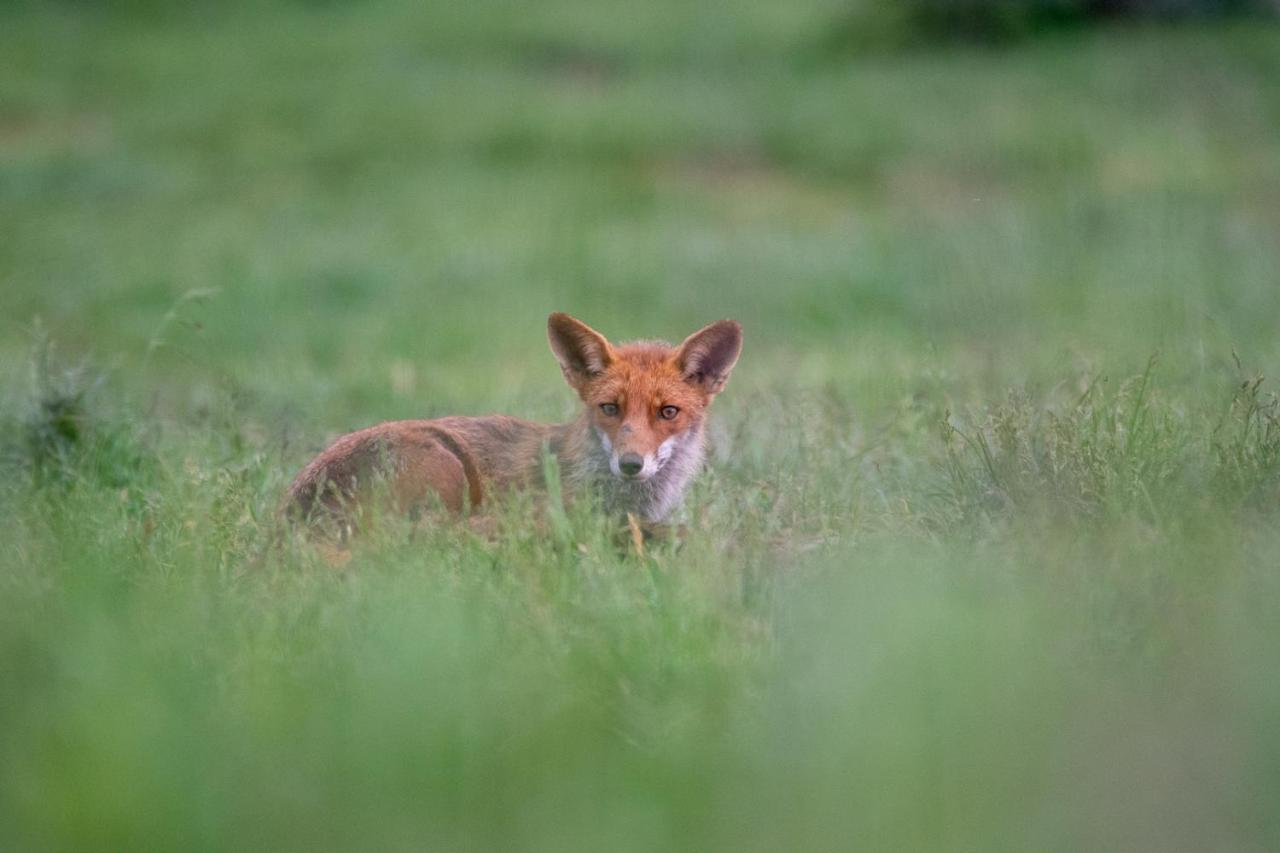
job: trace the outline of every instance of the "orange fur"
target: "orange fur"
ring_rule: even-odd
[[[640,342],[613,347],[603,336],[566,314],[552,314],[548,321],[549,340],[567,381],[578,393],[585,407],[577,419],[564,424],[543,424],[500,415],[388,422],[340,437],[302,469],[287,491],[285,506],[294,517],[336,523],[344,535],[356,527],[376,483],[385,482],[396,509],[411,513],[437,502],[454,515],[480,511],[492,495],[510,489],[541,485],[543,449],[557,457],[569,492],[594,488],[609,509],[658,522],[678,503],[688,482],[702,462],[705,413],[713,397],[722,389],[741,349],[741,327],[729,320],[707,326],[676,347],[660,342]]]

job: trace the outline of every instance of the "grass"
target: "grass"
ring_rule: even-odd
[[[1280,362],[1280,31],[1260,24],[1082,30],[1001,51],[955,49],[851,59],[825,49],[843,4],[540,3],[385,3],[17,5],[0,12],[0,824],[0,848],[695,850],[947,849],[1266,850],[1280,845],[1277,658],[1280,436],[1273,380]],[[616,551],[606,521],[579,507],[552,536],[531,532],[524,505],[506,507],[496,540],[387,522],[340,573],[277,534],[273,512],[288,478],[329,436],[383,419],[497,411],[555,420],[574,411],[542,334],[547,312],[567,309],[614,337],[677,337],[724,315],[744,322],[747,349],[717,411],[715,458],[687,503],[688,538],[639,558]]]

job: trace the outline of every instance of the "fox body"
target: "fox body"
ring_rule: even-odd
[[[603,335],[566,314],[555,313],[548,320],[548,338],[565,378],[584,404],[578,417],[565,424],[544,424],[501,415],[388,422],[342,436],[311,461],[296,477],[286,495],[286,507],[297,517],[334,520],[348,531],[375,481],[384,480],[397,507],[409,513],[437,501],[454,513],[480,510],[496,493],[543,484],[543,452],[557,459],[568,495],[593,492],[610,512],[630,513],[647,522],[661,522],[676,508],[704,459],[706,414],[713,397],[721,391],[741,351],[742,336],[739,324],[729,319],[704,327],[677,346],[651,340],[613,346]]]

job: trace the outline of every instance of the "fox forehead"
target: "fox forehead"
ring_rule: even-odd
[[[700,407],[706,404],[705,396],[685,380],[675,360],[675,350],[664,342],[644,341],[619,346],[614,349],[612,361],[600,375],[591,381],[584,396],[595,402],[638,401],[646,402],[653,406],[674,405],[681,407]]]

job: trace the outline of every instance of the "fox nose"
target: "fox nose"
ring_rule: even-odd
[[[632,477],[640,473],[644,466],[643,458],[638,454],[633,452],[629,452],[621,455],[619,459],[619,469],[625,476]]]

